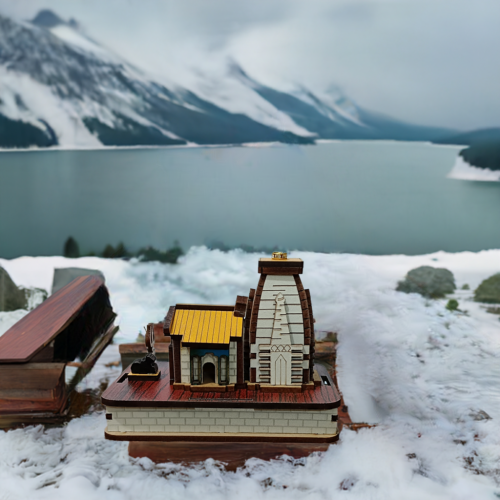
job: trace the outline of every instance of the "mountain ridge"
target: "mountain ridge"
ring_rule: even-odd
[[[316,139],[390,139],[430,141],[457,134],[453,130],[411,125],[362,109],[345,96],[319,95],[303,87],[290,94],[264,85],[251,78],[236,62],[230,62],[224,82],[214,82],[211,90],[205,91],[189,89],[180,85],[169,85],[149,76],[80,32],[76,20],[67,22],[51,11],[43,10],[28,24],[0,15],[0,148],[52,147],[91,148],[110,146],[236,144],[260,142],[277,142],[312,145]]]

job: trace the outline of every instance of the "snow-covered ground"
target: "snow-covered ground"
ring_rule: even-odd
[[[453,179],[474,181],[495,182],[500,182],[500,170],[494,170],[480,168],[473,166],[468,163],[459,155],[452,169],[447,177]]]
[[[473,290],[482,280],[500,271],[500,249],[475,253],[438,253],[422,256],[373,256],[293,252],[305,261],[303,285],[311,290],[317,330],[339,332],[339,383],[353,420],[379,424],[356,432],[343,430],[340,441],[325,453],[296,462],[284,459],[266,463],[251,459],[244,470],[229,474],[211,461],[190,468],[169,464],[155,465],[146,459],[128,459],[127,444],[104,441],[103,432],[106,424],[103,413],[87,414],[58,429],[28,428],[0,433],[0,499],[137,499],[303,498],[314,499],[350,498],[365,499],[500,499],[500,316],[486,312],[485,307],[472,301]],[[54,267],[88,267],[103,270],[114,307],[119,314],[120,331],[116,342],[133,341],[144,324],[162,319],[169,306],[178,302],[233,303],[236,294],[245,294],[258,283],[257,262],[260,255],[192,248],[177,266],[90,258],[71,260],[60,257],[27,257],[0,262],[17,284],[50,289]],[[411,269],[421,265],[445,267],[454,273],[459,290],[456,294],[461,312],[450,312],[445,309],[446,300],[430,300],[394,291],[397,282]],[[116,344],[107,349],[89,377],[80,384],[79,390],[96,387],[101,379],[115,379],[120,369],[105,366],[119,357]],[[20,318],[21,312],[0,315],[0,334],[9,320]],[[467,283],[471,290],[459,289]]]

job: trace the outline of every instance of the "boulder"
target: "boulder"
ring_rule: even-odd
[[[104,276],[101,271],[93,269],[77,268],[55,268],[54,271],[52,289],[52,293],[56,292],[68,284],[76,278],[83,276],[95,275],[100,276],[103,280],[105,280]]]
[[[500,272],[483,281],[474,292],[474,300],[478,302],[493,303],[500,303]]]
[[[429,266],[422,266],[408,272],[404,280],[399,282],[396,290],[407,293],[418,293],[429,298],[439,298],[443,297],[447,294],[452,293],[456,290],[455,280],[453,274],[448,270],[444,268],[436,268]]]
[[[0,266],[0,311],[12,311],[20,309],[27,309],[28,303],[26,295],[24,291],[17,287],[5,269]]]

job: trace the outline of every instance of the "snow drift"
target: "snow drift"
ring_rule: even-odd
[[[493,170],[475,167],[466,162],[460,155],[458,155],[454,165],[447,177],[451,179],[488,182],[500,182],[500,170],[493,171]]]
[[[170,464],[154,465],[148,459],[128,459],[127,444],[104,441],[105,416],[100,412],[91,413],[53,430],[35,427],[0,433],[0,493],[2,498],[63,498],[69,495],[74,499],[191,498],[218,499],[222,498],[318,499],[343,497],[366,499],[484,499],[500,495],[500,351],[499,318],[471,300],[474,288],[485,278],[500,270],[500,249],[475,253],[439,253],[422,256],[373,256],[293,252],[293,256],[305,259],[303,282],[311,290],[317,330],[339,332],[339,384],[354,420],[378,423],[377,427],[355,432],[343,430],[339,444],[330,447],[327,453],[296,462],[286,458],[268,463],[250,459],[244,470],[229,474],[212,461],[189,467]],[[230,303],[235,294],[244,294],[257,283],[257,261],[260,255],[193,248],[177,265],[101,259],[92,257],[75,260],[58,257],[20,258],[0,263],[18,284],[49,289],[54,267],[77,266],[100,269],[104,273],[120,323],[119,342],[134,340],[142,325],[162,318],[168,306],[177,302]],[[446,300],[428,300],[418,295],[395,292],[396,284],[410,269],[423,265],[445,267],[453,272],[459,289],[453,296],[458,299],[460,311],[450,312],[445,308]],[[78,390],[98,387],[100,381],[116,379],[120,369],[105,366],[118,357],[116,346],[111,346]],[[460,290],[465,283],[470,290]]]

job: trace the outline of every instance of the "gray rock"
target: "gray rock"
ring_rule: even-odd
[[[436,268],[428,266],[422,266],[408,272],[406,276],[405,280],[399,282],[396,290],[407,293],[418,293],[429,298],[440,298],[449,293],[453,293],[456,289],[455,281],[453,275],[449,270],[442,268]]]
[[[24,292],[27,302],[27,307],[30,311],[34,309],[39,305],[45,300],[46,300],[48,296],[48,292],[46,290],[39,288],[27,288],[19,287]]]
[[[468,415],[471,416],[474,420],[479,421],[485,420],[489,420],[492,418],[483,410],[479,410],[477,411],[473,411]]]
[[[52,288],[52,293],[56,292],[68,284],[76,278],[83,276],[95,275],[100,276],[103,280],[105,280],[104,276],[101,271],[93,269],[75,268],[55,268],[54,272]]]
[[[0,311],[12,311],[20,309],[27,309],[28,305],[27,298],[24,291],[17,287],[5,269],[0,266]]]

